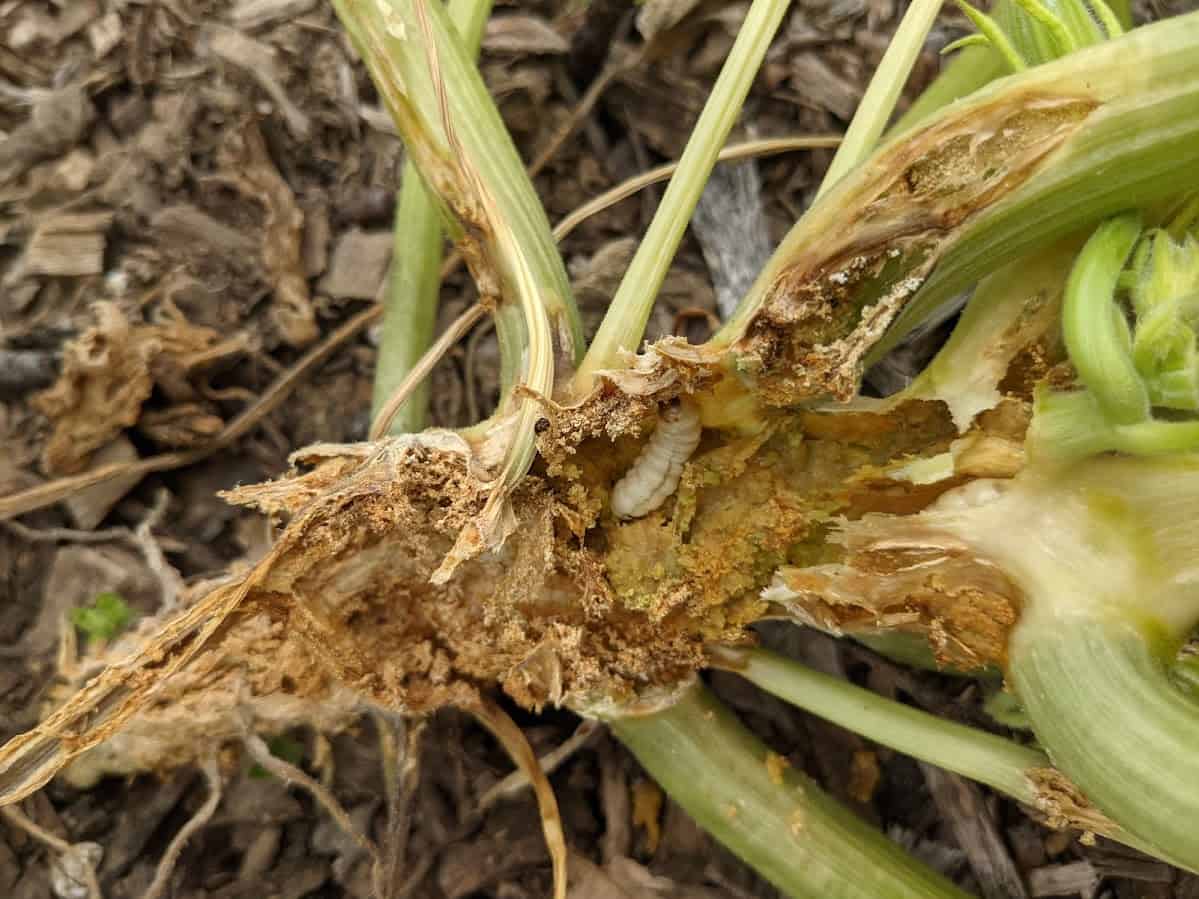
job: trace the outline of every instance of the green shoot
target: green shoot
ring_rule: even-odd
[[[1167,229],[1152,229],[1142,237],[1137,217],[1125,215],[1103,224],[1090,239],[1070,273],[1063,310],[1063,333],[1068,354],[1086,391],[1058,394],[1043,387],[1038,390],[1030,443],[1041,456],[1063,461],[1114,450],[1132,455],[1157,456],[1199,449],[1199,421],[1179,416],[1199,411],[1199,337],[1194,329],[1199,320],[1199,241],[1188,235],[1177,241]],[[1119,294],[1125,290],[1136,322],[1130,330]]]
[[[1126,215],[1111,219],[1097,230],[1082,251],[1070,275],[1063,304],[1063,339],[1080,379],[1094,394],[1105,414],[1114,424],[1130,424],[1144,420],[1149,415],[1149,397],[1132,358],[1132,340],[1122,312],[1113,300],[1120,275],[1140,236],[1142,227],[1138,216]]]
[[[882,745],[988,785],[1025,804],[1036,805],[1037,794],[1029,772],[1052,766],[1049,760],[1041,751],[956,723],[885,698],[845,680],[827,675],[764,649],[720,648],[712,650],[713,666],[729,670],[783,700]]]
[[[1063,57],[1079,49],[1082,44],[1059,16],[1037,0],[1013,0],[1037,25],[1042,27],[1048,36],[1053,48],[1053,58]]]
[[[1105,0],[1088,0],[1088,4],[1098,18],[1106,33],[1108,38],[1115,38],[1125,34],[1124,26],[1117,14]]]
[[[964,0],[956,0],[958,6],[977,28],[979,33],[993,48],[1011,71],[1020,72],[1028,67],[1028,63],[996,20],[982,12]]]
[[[80,630],[91,640],[111,640],[125,629],[135,619],[135,614],[122,597],[114,592],[102,592],[95,597],[91,606],[76,608],[70,612],[71,623]]]
[[[713,665],[736,673],[772,695],[882,745],[989,786],[1023,804],[1046,811],[1052,818],[1070,813],[1058,807],[1045,785],[1051,777],[1052,761],[1040,750],[948,720],[880,696],[837,677],[829,676],[767,650],[720,647],[712,650]],[[1076,808],[1073,824],[1091,829],[1119,841],[1151,852],[1153,848],[1085,808]]]
[[[439,272],[443,240],[440,211],[422,183],[416,167],[406,162],[397,207],[393,252],[384,301],[385,305],[372,402],[372,420],[376,418],[388,400],[429,346],[435,330],[441,279]],[[395,434],[419,431],[426,426],[428,415],[428,384],[423,383],[415,389],[393,419],[389,432]]]
[[[597,371],[618,366],[622,351],[637,351],[655,300],[720,151],[736,119],[789,3],[784,0],[754,0],[680,159],[674,175],[577,373],[574,390],[580,395],[590,391]]]

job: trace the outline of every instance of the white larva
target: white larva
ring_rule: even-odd
[[[624,519],[642,517],[660,506],[677,488],[684,466],[698,445],[702,430],[698,409],[691,403],[683,401],[669,407],[662,415],[655,429],[629,471],[614,485],[611,496],[611,507],[615,517]]]

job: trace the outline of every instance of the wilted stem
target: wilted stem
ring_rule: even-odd
[[[393,232],[394,242],[384,301],[385,307],[377,360],[372,406],[372,420],[377,419],[381,410],[431,344],[436,323],[441,279],[439,272],[443,245],[442,213],[434,196],[430,194],[413,162],[408,159],[404,165]],[[492,0],[451,0],[447,5],[448,17],[460,36],[464,49],[472,56],[477,54],[484,28],[491,9]],[[420,431],[426,426],[428,415],[428,385],[422,380],[397,412],[387,430],[394,434]]]

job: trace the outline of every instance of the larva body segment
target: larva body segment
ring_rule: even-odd
[[[670,407],[662,414],[654,431],[630,469],[614,486],[611,495],[611,507],[615,517],[624,519],[642,517],[660,506],[677,488],[684,466],[698,445],[702,430],[698,408],[686,401],[682,401]]]

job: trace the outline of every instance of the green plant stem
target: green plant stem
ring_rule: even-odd
[[[892,749],[985,784],[1021,802],[1035,806],[1038,796],[1027,771],[1050,767],[1049,759],[1037,750],[986,732],[952,722],[878,695],[839,678],[834,678],[764,649],[719,648],[712,651],[713,664],[733,672],[787,702]]]
[[[1014,72],[1020,72],[1028,68],[1028,63],[1018,47],[1013,43],[1004,27],[994,18],[980,11],[964,0],[957,0],[957,5],[972,22],[980,35],[984,37],[994,50],[1002,59],[1006,67]]]
[[[738,116],[768,48],[790,3],[785,0],[754,0],[695,127],[688,140],[675,173],[574,379],[577,394],[590,391],[597,371],[618,366],[621,351],[635,351],[641,342],[652,307],[716,160],[717,156]]]
[[[1151,419],[1127,425],[1114,424],[1107,417],[1094,396],[1089,391],[1057,392],[1043,388],[1037,391],[1032,425],[1029,432],[1028,447],[1036,457],[1063,463],[1108,452],[1119,452],[1134,456],[1164,456],[1199,449],[1199,421],[1172,421]]]
[[[424,186],[414,164],[405,163],[395,219],[393,251],[384,301],[385,308],[379,343],[372,402],[372,420],[432,343],[437,318],[443,238],[440,212]],[[389,429],[391,435],[421,431],[427,425],[429,388],[427,380],[416,388],[395,416]]]
[[[1085,245],[1070,273],[1063,301],[1062,321],[1063,337],[1071,360],[1081,380],[1092,392],[1106,416],[1115,424],[1130,424],[1148,419],[1150,413],[1149,394],[1133,362],[1131,335],[1122,311],[1115,301],[1115,293],[1120,275],[1140,236],[1142,229],[1139,215],[1127,214],[1110,220],[1099,227]]]
[[[1179,690],[1167,673],[1176,644],[1147,622],[1127,616],[1049,618],[1036,614],[1020,624],[1010,644],[1010,673],[1039,740],[1058,767],[1069,775],[1091,801],[1130,832],[1158,848],[1167,860],[1193,870],[1199,866],[1199,845],[1195,828],[1199,815],[1199,703]]]
[[[372,420],[431,344],[435,330],[440,289],[440,265],[443,247],[442,211],[424,183],[415,165],[409,160],[404,164],[395,217],[393,250],[384,300],[385,309],[380,338],[372,400]],[[448,16],[469,55],[477,55],[485,25],[492,6],[492,0],[449,0],[447,7]],[[424,382],[416,388],[395,417],[389,430],[393,434],[418,432],[427,425],[429,386]]]
[[[610,721],[614,734],[632,751],[644,768],[699,824],[787,895],[800,899],[930,899],[967,896],[940,875],[915,860],[825,794],[813,782],[778,759],[772,764],[769,750],[699,683],[689,687],[673,705],[650,715],[616,717]]]
[[[1022,595],[1020,618],[1007,643],[1007,671],[1041,745],[1057,766],[1101,812],[1174,865],[1199,866],[1199,841],[1195,840],[1193,822],[1199,819],[1199,705],[1183,696],[1167,675],[1178,648],[1199,622],[1199,584],[1194,547],[1194,521],[1199,502],[1199,455],[1185,454],[1163,458],[1095,457],[1066,466],[1031,462],[1016,478],[978,490],[967,489],[919,514],[915,522],[904,519],[860,525],[891,545],[970,549],[981,560],[1000,569]]]
[[[553,239],[545,213],[513,143],[473,61],[449,22],[441,0],[333,0],[404,140],[409,155],[453,219],[452,223],[485,303],[495,308],[495,324],[502,357],[502,395],[497,417],[505,419],[478,439],[491,445],[480,450],[490,461],[487,499],[431,578],[442,584],[462,561],[503,543],[511,494],[536,457],[535,430],[542,409],[530,396],[550,396],[583,350],[581,327],[564,264]]]
[[[817,198],[863,160],[875,148],[887,124],[941,7],[942,0],[913,0],[904,15],[863,95],[855,114],[817,192]]]

